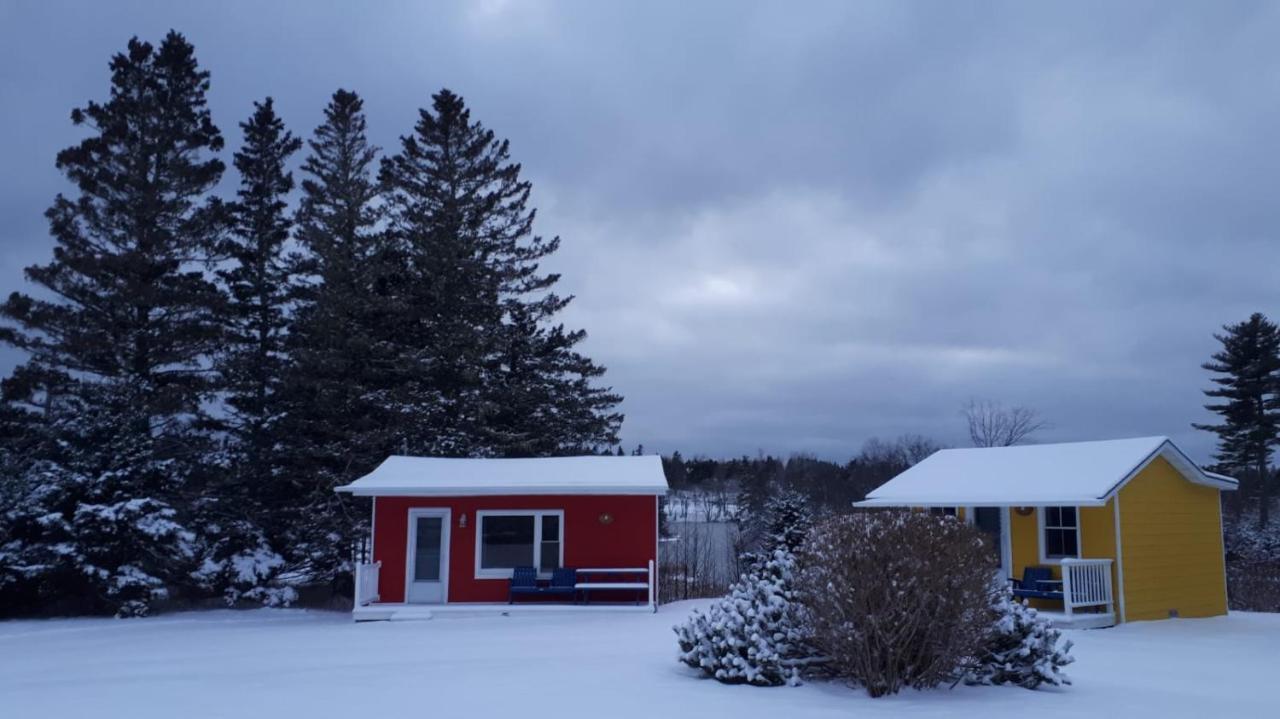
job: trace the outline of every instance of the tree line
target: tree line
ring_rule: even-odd
[[[4,380],[0,417],[0,605],[6,611],[145,613],[157,603],[213,598],[274,602],[292,600],[297,585],[340,585],[368,510],[332,492],[392,454],[509,457],[605,452],[617,444],[621,397],[600,382],[605,370],[576,349],[586,333],[555,321],[572,298],[554,292],[559,276],[539,268],[560,242],[534,234],[530,190],[506,142],[474,118],[461,97],[446,89],[436,92],[392,153],[371,145],[361,96],[340,88],[325,107],[323,121],[306,141],[289,130],[269,97],[255,103],[231,160],[239,183],[233,198],[214,194],[225,173],[223,137],[206,102],[211,80],[182,34],[171,31],[158,46],[136,39],[111,59],[110,95],[71,112],[85,139],[58,153],[55,163],[73,188],[46,211],[54,246],[52,260],[26,269],[35,294],[13,293],[0,307],[0,340],[25,352],[27,359]],[[301,152],[300,183],[289,168]]]

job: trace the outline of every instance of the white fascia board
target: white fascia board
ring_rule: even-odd
[[[613,495],[654,496],[667,494],[667,487],[644,488],[640,487],[567,487],[563,486],[547,487],[520,486],[516,487],[495,487],[477,488],[473,486],[461,487],[434,486],[429,488],[413,487],[384,487],[343,485],[335,488],[335,491],[360,496],[446,497],[475,496],[536,495]]]
[[[1048,499],[1043,498],[1016,500],[995,500],[967,497],[965,498],[933,499],[924,500],[920,499],[903,500],[884,498],[873,498],[853,503],[853,507],[866,508],[884,508],[977,507],[1070,506],[1105,506],[1106,499],[1076,497],[1072,498]]]
[[[1189,482],[1232,492],[1238,488],[1238,481],[1224,475],[1208,472],[1201,468],[1168,439],[1110,489],[1103,497],[1104,502],[1114,496],[1158,457],[1162,457],[1172,465]]]

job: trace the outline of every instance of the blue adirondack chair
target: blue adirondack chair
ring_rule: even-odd
[[[577,577],[575,569],[569,568],[554,569],[549,585],[542,590],[543,594],[565,595],[572,599],[576,591]]]
[[[1033,598],[1063,600],[1064,596],[1063,592],[1046,589],[1042,582],[1052,581],[1052,571],[1050,567],[1034,566],[1026,566],[1022,579],[1010,578],[1013,585],[1013,593],[1016,597],[1025,598]]]
[[[516,567],[513,571],[513,575],[510,581],[509,590],[509,604],[513,604],[516,594],[537,594],[541,591],[537,585],[537,570],[533,567]]]

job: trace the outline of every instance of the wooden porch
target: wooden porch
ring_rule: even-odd
[[[1037,608],[1038,613],[1052,620],[1055,627],[1078,629],[1110,627],[1116,624],[1116,608],[1112,578],[1113,559],[1079,559],[1067,558],[1060,561],[1061,580],[1041,580],[1034,595],[1038,601],[1061,602],[1062,610]]]
[[[657,567],[651,559],[646,567],[604,568],[581,568],[574,570],[579,578],[565,602],[551,601],[515,602],[513,596],[510,602],[462,602],[428,603],[382,602],[378,591],[381,562],[359,562],[355,564],[353,618],[357,621],[420,620],[444,616],[452,617],[552,613],[639,612],[657,612]],[[613,601],[591,603],[591,591],[602,592],[644,592],[644,601],[625,602]],[[617,576],[640,576],[644,581],[618,581]]]
[[[646,604],[579,604],[542,602],[523,604],[489,603],[412,604],[396,603],[377,603],[354,607],[352,613],[354,621],[406,621],[451,618],[467,618],[492,616],[567,614],[650,613],[656,612],[656,607]]]

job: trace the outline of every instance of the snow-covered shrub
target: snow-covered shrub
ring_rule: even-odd
[[[166,579],[173,567],[186,561],[191,556],[192,533],[175,520],[177,511],[162,500],[147,497],[94,503],[82,502],[77,506],[72,518],[77,544],[75,561],[99,592],[101,599],[121,617],[143,616],[149,613],[152,603],[170,597]]]
[[[200,565],[191,576],[202,589],[221,595],[229,607],[246,600],[269,606],[287,606],[297,599],[297,590],[280,582],[279,575],[285,564],[285,559],[272,549],[268,541],[252,522],[241,521],[222,526],[211,525],[203,528],[204,539],[207,544]]]
[[[679,660],[724,683],[744,683],[762,686],[773,686],[799,683],[801,667],[810,661],[811,652],[807,645],[801,606],[795,600],[793,584],[797,564],[794,555],[784,549],[777,549],[768,561],[758,563],[733,585],[728,595],[712,604],[705,613],[696,610],[685,623],[674,627],[680,648]]]
[[[990,580],[996,562],[977,530],[952,518],[920,512],[892,511],[832,517],[813,528],[800,558],[802,568],[797,577],[797,595],[806,606],[814,646],[828,661],[828,670],[863,686],[872,697],[896,693],[904,687],[929,688],[956,677],[967,661],[981,652],[995,589]]]
[[[983,652],[977,656],[975,667],[967,672],[965,680],[970,684],[1014,684],[1032,690],[1045,683],[1055,686],[1072,683],[1062,669],[1075,660],[1070,654],[1071,641],[1061,641],[1061,632],[1053,627],[1051,621],[1017,600],[1009,590],[1000,592],[992,609],[994,617],[987,636]]]

